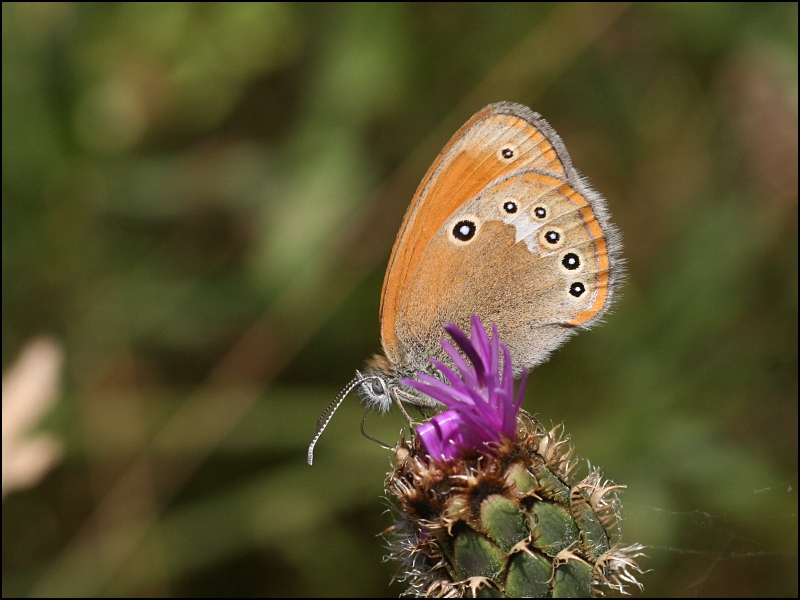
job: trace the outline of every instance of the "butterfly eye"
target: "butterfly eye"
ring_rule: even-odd
[[[580,298],[586,291],[586,286],[581,282],[575,282],[570,285],[569,292],[572,296],[576,298]]]
[[[372,379],[370,386],[373,393],[377,396],[383,396],[385,392],[384,390],[383,383],[378,379]]]
[[[503,210],[509,214],[513,214],[517,212],[518,208],[517,203],[512,200],[506,200],[503,204]]]
[[[531,213],[533,217],[539,220],[545,219],[548,214],[546,207],[542,205],[537,205],[532,209]]]
[[[498,150],[497,155],[500,160],[504,162],[511,162],[517,158],[518,154],[517,147],[511,144],[507,144],[502,147]]]

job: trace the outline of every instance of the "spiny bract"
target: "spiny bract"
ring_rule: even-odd
[[[417,436],[396,447],[397,464],[386,480],[386,489],[399,501],[398,521],[385,533],[391,553],[388,558],[401,561],[399,580],[409,583],[405,595],[424,597],[593,597],[610,588],[625,593],[625,583],[640,586],[633,574],[640,571],[634,559],[641,554],[641,545],[622,548],[616,542],[617,486],[603,480],[596,469],[577,483],[571,473],[576,463],[570,442],[555,428],[548,432],[525,412],[518,413],[515,439],[505,439],[489,452],[470,452],[455,460],[435,460],[426,453]]]

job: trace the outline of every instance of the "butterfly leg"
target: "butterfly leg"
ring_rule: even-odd
[[[439,413],[445,406],[435,400],[411,394],[399,389],[394,389],[392,396],[399,409],[406,419],[411,427],[418,427],[421,423],[412,418],[403,404],[409,404],[417,407],[420,411],[424,418],[429,419],[426,409],[430,409]]]
[[[418,410],[422,416],[426,421],[431,419],[432,415],[428,412],[427,407],[420,406],[416,406]]]
[[[420,423],[414,420],[410,415],[405,408],[403,402],[399,398],[395,396],[395,402],[401,412],[408,422],[410,427],[414,428],[420,425]]]

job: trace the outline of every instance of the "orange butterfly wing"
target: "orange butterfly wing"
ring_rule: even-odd
[[[387,357],[394,365],[408,365],[409,361],[404,344],[398,336],[398,315],[406,293],[412,288],[412,278],[424,253],[445,222],[460,208],[490,187],[502,187],[504,178],[510,181],[522,176],[543,178],[551,188],[556,188],[581,217],[589,236],[596,240],[595,248],[601,280],[589,307],[573,318],[568,324],[574,326],[583,324],[604,310],[608,303],[607,293],[609,258],[603,231],[587,198],[595,196],[585,188],[571,165],[568,153],[557,134],[538,115],[521,105],[509,103],[489,105],[472,117],[451,139],[431,166],[418,188],[406,214],[395,244],[383,284],[381,308],[381,339]],[[594,208],[602,202],[597,196]],[[601,203],[598,210],[604,217]]]

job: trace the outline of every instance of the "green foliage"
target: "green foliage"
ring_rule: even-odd
[[[378,501],[389,454],[357,433],[361,409],[349,399],[319,445],[313,470],[304,463],[317,415],[379,345],[378,309],[383,271],[404,210],[425,170],[450,135],[479,107],[498,100],[522,102],[545,116],[565,140],[576,166],[605,196],[624,237],[630,276],[619,303],[604,325],[577,337],[532,375],[524,407],[546,421],[565,422],[582,454],[625,485],[625,539],[649,545],[644,582],[648,596],[793,596],[797,594],[797,5],[789,3],[638,4],[161,4],[3,3],[3,365],[6,370],[30,338],[45,332],[61,339],[66,357],[59,407],[43,426],[67,446],[61,462],[37,487],[9,495],[3,503],[3,595],[137,595],[382,596],[400,593],[374,534],[390,524]],[[404,421],[392,415],[367,419],[369,434],[394,442]],[[520,589],[539,580],[538,565],[516,558],[511,570]],[[570,586],[575,573],[560,572],[556,585]]]

